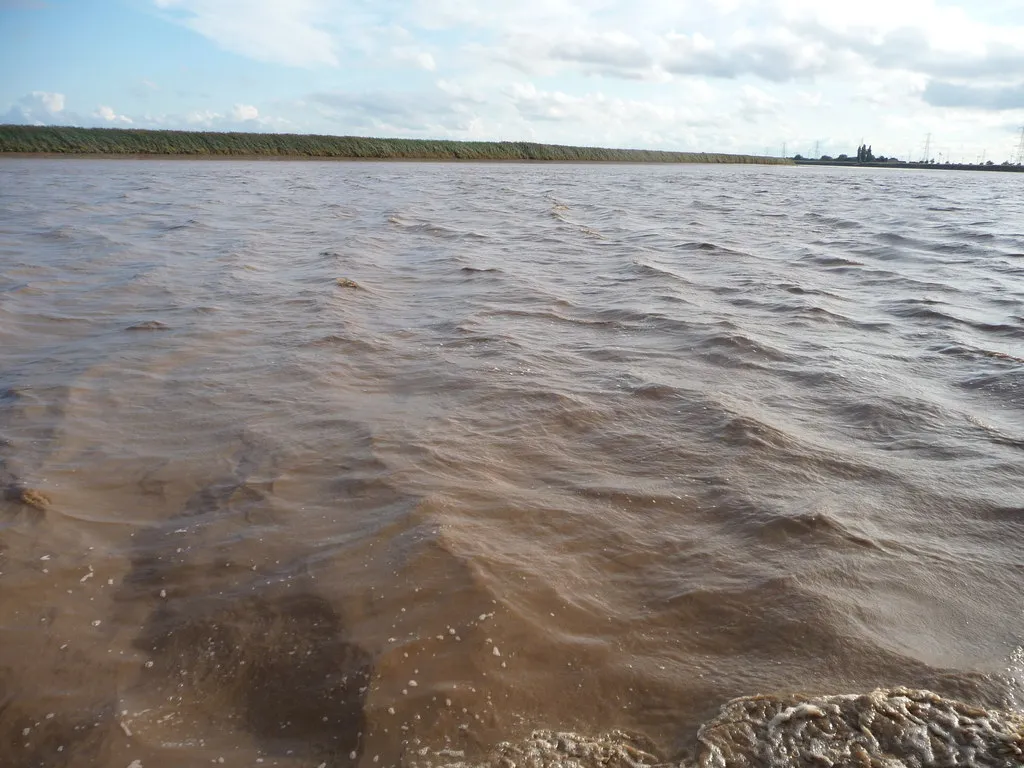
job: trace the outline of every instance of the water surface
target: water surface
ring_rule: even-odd
[[[1024,179],[1009,175],[837,168],[10,160],[0,163],[0,747],[14,765],[256,765],[398,765],[441,753],[469,759],[537,727],[639,733],[665,760],[692,753],[697,727],[733,697],[757,693],[833,694],[906,684],[989,706],[1021,706],[1024,602]]]

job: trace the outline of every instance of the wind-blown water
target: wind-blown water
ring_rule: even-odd
[[[638,734],[661,760],[694,754],[698,728],[732,698],[757,693],[848,694],[895,686],[923,688],[990,708],[1024,704],[1024,178],[999,174],[777,167],[519,165],[43,160],[0,162],[0,749],[9,765],[204,765],[383,765],[472,760],[537,728]]]

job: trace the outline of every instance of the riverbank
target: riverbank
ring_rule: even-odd
[[[485,158],[401,157],[355,157],[345,156],[228,154],[216,155],[182,154],[148,154],[144,153],[124,154],[33,152],[0,152],[0,160],[9,159],[106,160],[211,162],[239,161],[278,162],[392,163],[399,164],[471,164],[506,165],[576,165],[580,164],[608,166],[691,164],[736,164],[755,165],[760,163],[691,160],[679,161],[640,160],[516,159]],[[764,164],[793,166],[791,162],[787,164],[779,163],[768,163]]]
[[[703,152],[679,152],[558,145],[527,142],[476,142],[295,134],[233,133],[4,125],[0,129],[0,156],[49,157],[74,155],[79,157],[289,159],[403,160],[557,162],[778,164],[793,165],[792,159]]]
[[[797,165],[841,167],[903,169],[946,170],[971,171],[1018,172],[1024,172],[1024,165],[984,164],[923,163],[915,162],[864,162],[836,160],[813,160],[798,158],[793,161]]]

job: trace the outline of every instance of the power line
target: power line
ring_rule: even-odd
[[[924,149],[924,155],[921,162],[928,163],[930,159],[931,133],[928,133],[926,137]]]
[[[1024,165],[1024,126],[1022,126],[1020,134],[1020,139],[1017,150],[1016,163],[1019,165]]]

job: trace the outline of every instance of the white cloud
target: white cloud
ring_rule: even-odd
[[[65,98],[64,94],[58,93],[52,93],[36,91],[32,93],[32,96],[39,100],[48,112],[53,113],[61,112],[64,108],[65,102]]]
[[[751,120],[765,116],[773,116],[777,114],[781,105],[781,101],[760,88],[748,84],[743,86],[741,91],[740,112]]]
[[[863,66],[882,71],[910,71],[941,78],[988,77],[1024,70],[1024,15],[1009,25],[979,18],[943,0],[864,0],[854,8],[844,3],[815,0],[602,0],[518,0],[514,3],[481,4],[476,0],[348,0],[345,4],[322,0],[152,0],[174,18],[227,49],[255,59],[305,67],[338,66],[347,56],[372,66],[389,53],[394,60],[431,72],[437,68],[436,54],[427,43],[436,32],[444,32],[448,55],[467,52],[478,59],[467,66],[510,65],[524,72],[551,76],[562,72],[663,82],[673,77],[756,78],[779,83],[848,74]]]
[[[182,114],[174,114],[146,113],[134,119],[137,127],[198,130],[254,132],[281,131],[296,132],[297,127],[293,121],[279,117],[259,115],[257,108],[250,105],[236,104],[231,108],[222,112],[212,109],[196,110]]]
[[[939,107],[953,107],[976,108],[999,111],[1006,110],[1024,109],[1024,80],[1015,85],[998,86],[961,84],[934,80],[928,84],[923,93],[923,97],[927,103]]]
[[[372,90],[368,91],[336,91],[315,93],[309,97],[320,113],[345,132],[402,135],[429,135],[440,136],[455,135],[464,131],[485,103],[465,90],[440,86],[436,88],[405,91]]]
[[[202,110],[200,111],[193,111],[184,115],[184,120],[189,126],[196,127],[205,127],[210,128],[225,118],[223,114],[210,110]]]
[[[94,111],[85,115],[65,109],[65,96],[58,93],[34,92],[21,98],[4,113],[0,113],[0,123],[38,125],[62,125],[92,127],[122,127],[209,130],[270,131],[296,131],[298,126],[292,121],[281,117],[261,116],[256,106],[238,103],[223,111],[208,109],[173,114],[148,111],[124,115],[108,105],[101,105]]]
[[[553,59],[626,69],[643,69],[652,66],[653,60],[649,49],[635,38],[625,33],[613,30],[593,33],[589,35],[577,35],[555,41],[549,50],[549,54]]]
[[[231,111],[231,118],[239,122],[252,121],[258,119],[259,115],[258,109],[253,105],[235,104]]]
[[[65,106],[65,96],[61,93],[34,91],[22,97],[10,107],[8,111],[0,116],[0,123],[37,125],[56,124],[63,122],[67,116],[63,114]]]
[[[645,143],[651,145],[668,143],[683,132],[709,125],[712,117],[704,108],[671,100],[624,99],[596,91],[575,95],[562,92],[541,90],[531,83],[516,83],[507,92],[508,101],[520,117],[529,122],[544,121],[566,124],[570,131],[579,131],[581,125],[591,126],[589,132],[593,137],[609,141],[621,146],[630,134],[646,135]]]
[[[100,106],[94,114],[94,117],[97,117],[109,123],[118,123],[129,124],[134,123],[132,119],[124,115],[117,114],[110,106]]]
[[[437,67],[435,59],[431,53],[413,46],[397,46],[392,48],[392,56],[397,62],[411,64],[416,67],[428,71],[434,71]]]
[[[157,6],[171,13],[175,19],[228,50],[254,59],[299,67],[337,66],[338,61],[336,40],[328,28],[329,4],[318,0],[155,0]]]
[[[680,10],[679,4],[652,0],[636,3],[613,0],[600,4],[600,13],[589,14],[584,23],[517,24],[522,5],[533,8],[536,0],[521,0],[516,11],[495,11],[490,21],[499,37],[496,45],[480,46],[481,55],[489,51],[494,61],[548,76],[567,69],[627,79],[652,79],[659,70],[677,76],[699,76],[731,79],[746,76],[778,82],[850,73],[861,65],[884,71],[912,71],[935,76],[987,76],[1024,71],[1024,18],[1015,26],[987,24],[969,19],[962,9],[943,8],[929,0],[908,0],[913,9],[869,0],[851,16],[850,8],[801,0],[737,0],[727,9],[717,2]],[[583,10],[589,4],[580,0],[576,6]]]

